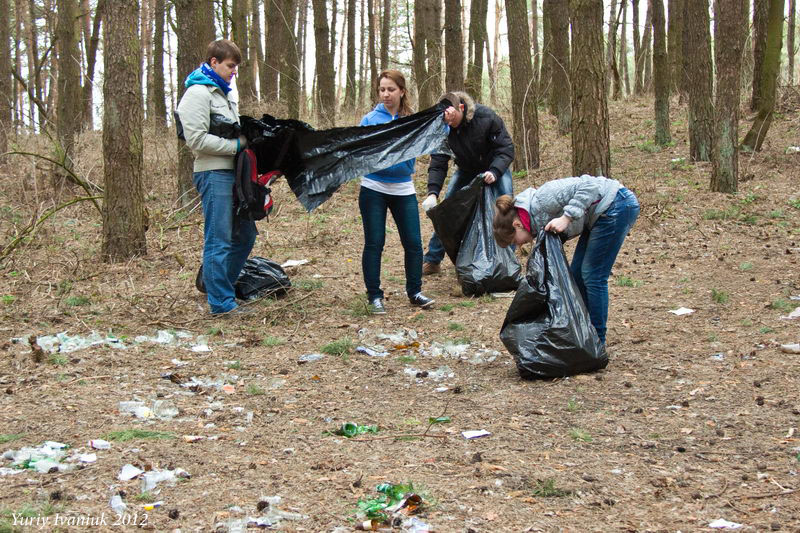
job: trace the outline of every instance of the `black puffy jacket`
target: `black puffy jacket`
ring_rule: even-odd
[[[477,103],[471,120],[466,121],[467,111],[460,127],[451,128],[447,140],[448,145],[455,157],[455,162],[459,169],[471,176],[491,170],[498,179],[509,167],[514,157],[514,149],[512,140],[502,120],[492,109]],[[438,196],[443,186],[447,173],[450,156],[435,153],[431,158],[428,174],[427,192]]]

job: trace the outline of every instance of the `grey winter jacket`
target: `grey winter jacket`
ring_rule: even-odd
[[[178,105],[177,109],[183,128],[186,142],[195,156],[193,172],[198,172],[210,170],[232,170],[234,166],[234,160],[239,144],[236,139],[227,139],[208,133],[212,114],[218,114],[234,122],[239,122],[238,102],[233,99],[233,91],[226,96],[218,87],[197,84],[190,86],[185,92]]]
[[[583,176],[558,179],[547,182],[538,188],[528,188],[515,197],[514,206],[527,210],[531,218],[531,229],[534,237],[553,219],[565,214],[573,220],[564,233],[566,240],[578,236],[586,229],[590,229],[601,215],[609,208],[622,184],[615,180],[607,178],[582,175]]]

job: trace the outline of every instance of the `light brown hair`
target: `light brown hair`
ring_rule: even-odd
[[[212,58],[216,58],[218,62],[222,62],[228,59],[232,59],[237,65],[241,63],[242,59],[242,55],[240,50],[236,44],[232,41],[227,39],[220,39],[208,43],[206,55],[206,62],[210,64]]]
[[[513,198],[509,195],[502,195],[496,199],[495,204],[496,209],[493,220],[493,233],[495,240],[500,247],[505,248],[512,244],[515,236],[516,230],[513,225],[514,222],[518,217]]]
[[[406,81],[404,76],[400,71],[392,69],[388,69],[380,72],[376,80],[375,85],[376,95],[378,95],[380,90],[380,83],[383,78],[387,78],[394,82],[403,92],[400,103],[400,107],[398,112],[399,116],[406,116],[414,113],[413,109],[411,105],[408,91],[406,87]]]

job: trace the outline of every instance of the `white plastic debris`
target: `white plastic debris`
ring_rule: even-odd
[[[792,344],[782,344],[781,347],[781,351],[785,353],[789,353],[800,354],[800,343],[796,343]]]
[[[670,313],[674,314],[678,316],[687,315],[691,314],[695,312],[695,310],[688,308],[684,307],[680,307],[680,308],[673,310],[667,311]]]
[[[300,356],[297,360],[298,364],[313,362],[324,358],[324,355],[319,353],[311,353],[309,354],[305,354]]]
[[[71,469],[74,465],[66,464],[61,462],[67,452],[68,445],[52,441],[48,441],[37,447],[24,447],[19,450],[8,450],[2,454],[2,458],[8,460],[12,461],[11,467],[25,468],[35,470],[40,473],[47,473],[55,469],[61,472]]]
[[[111,443],[105,440],[101,439],[93,439],[88,442],[88,444],[91,449],[102,450],[106,450],[111,448]]]
[[[96,453],[86,453],[79,455],[78,460],[82,463],[93,463],[97,461],[97,457]]]
[[[729,521],[722,519],[718,519],[709,523],[708,527],[718,529],[729,529],[733,530],[738,529],[743,527],[742,524]]]
[[[800,146],[788,146],[785,152],[787,154],[789,154],[800,153]]]
[[[281,267],[285,269],[294,267],[304,265],[309,263],[309,260],[303,259],[301,260],[288,260],[281,264]]]
[[[183,469],[178,468],[174,470],[152,470],[145,473],[141,478],[141,493],[152,491],[159,483],[166,482],[170,485],[174,485],[178,478],[187,478],[191,476]]]
[[[117,478],[122,481],[127,481],[133,479],[143,473],[144,471],[136,467],[131,464],[125,464],[122,468]]]
[[[785,320],[791,320],[795,319],[800,318],[800,307],[796,307],[790,314],[786,316],[781,316],[780,319]]]
[[[356,352],[365,354],[371,357],[385,357],[389,355],[389,352],[383,351],[375,350],[371,348],[363,346],[359,346],[356,348]]]
[[[110,500],[109,504],[113,511],[118,515],[122,515],[127,510],[127,506],[119,494],[115,494]]]
[[[463,431],[462,434],[465,439],[473,439],[491,435],[491,433],[483,429],[479,430],[473,430]]]

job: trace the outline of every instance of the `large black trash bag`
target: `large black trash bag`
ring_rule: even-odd
[[[520,265],[511,248],[501,248],[496,242],[493,236],[494,203],[496,198],[495,188],[485,185],[481,178],[478,199],[468,228],[461,243],[455,263],[457,275],[462,287],[462,292],[467,296],[479,296],[486,293],[517,290],[520,280]]]
[[[270,296],[280,296],[285,295],[287,291],[292,285],[288,276],[284,270],[278,263],[262,257],[252,257],[247,260],[234,286],[237,298],[241,300],[254,300]],[[196,277],[195,284],[199,292],[206,293],[203,277],[203,268],[201,264]]]
[[[384,124],[316,130],[301,121],[278,119],[266,114],[260,119],[240,115],[242,130],[257,158],[259,171],[280,170],[286,178],[293,193],[307,210],[311,211],[327,200],[344,183],[352,179],[381,170],[424,154],[441,151],[448,132],[441,115],[446,105],[440,103],[425,110]]]
[[[527,265],[527,271],[508,310],[500,335],[501,340],[514,358],[521,376],[526,379],[563,377],[604,368],[609,361],[604,345],[600,342],[578,288],[570,272],[560,239],[556,234],[549,232],[540,232],[537,243]]]
[[[475,208],[481,195],[481,189],[483,180],[482,175],[477,177],[468,185],[456,191],[436,206],[428,210],[426,214],[430,219],[437,235],[442,243],[444,249],[451,261],[456,264],[460,247],[472,219]]]

